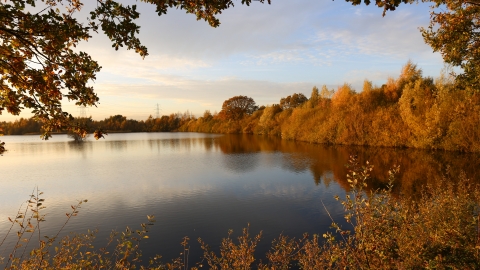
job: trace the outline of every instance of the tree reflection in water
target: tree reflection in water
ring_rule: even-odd
[[[388,181],[388,171],[395,165],[399,165],[401,170],[397,177],[393,191],[397,196],[399,194],[417,196],[423,185],[432,183],[445,176],[454,176],[449,179],[458,179],[458,174],[465,173],[467,177],[473,181],[480,181],[480,155],[476,154],[441,151],[429,151],[414,149],[405,149],[374,147],[348,146],[334,146],[313,144],[283,140],[279,138],[244,134],[238,135],[234,134],[219,137],[212,141],[225,155],[225,165],[236,170],[245,171],[252,170],[255,166],[255,157],[258,152],[279,152],[283,153],[282,167],[293,172],[301,172],[309,169],[312,174],[314,182],[318,185],[323,182],[327,187],[332,180],[337,181],[346,191],[351,190],[346,178],[347,170],[346,166],[350,155],[356,155],[361,165],[368,161],[375,166],[367,190],[373,190],[385,187]],[[240,164],[230,164],[229,155],[238,154],[248,155],[247,162]]]

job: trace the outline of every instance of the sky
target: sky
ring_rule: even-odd
[[[130,119],[145,120],[151,115],[155,118],[157,105],[161,115],[188,111],[200,117],[205,110],[220,111],[223,101],[237,95],[251,96],[259,106],[278,103],[281,98],[296,93],[302,93],[309,97],[313,86],[326,86],[335,89],[347,82],[358,92],[362,90],[363,81],[367,79],[380,86],[390,77],[397,78],[403,65],[410,60],[421,68],[425,76],[438,77],[444,65],[441,56],[424,43],[418,27],[429,27],[430,7],[424,3],[404,5],[382,17],[383,9],[373,6],[353,6],[345,1],[307,0],[273,0],[271,5],[254,2],[248,7],[235,0],[235,7],[224,11],[219,17],[221,24],[218,28],[213,28],[203,21],[197,21],[195,16],[173,8],[165,15],[157,16],[154,6],[144,3],[124,0],[128,4],[137,4],[141,17],[137,22],[141,26],[139,38],[149,51],[149,55],[144,60],[136,52],[120,48],[117,52],[112,48],[109,39],[102,35],[96,35],[87,42],[82,42],[78,49],[88,53],[103,67],[93,85],[100,99],[100,105],[86,109],[86,114],[97,121],[119,113]],[[75,116],[80,116],[80,110],[71,102],[64,102],[64,109]],[[11,121],[19,118],[3,113],[0,121]],[[23,112],[19,117],[30,117],[31,113]],[[94,1],[90,1],[84,8],[85,13]]]

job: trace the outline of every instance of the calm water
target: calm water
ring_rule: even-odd
[[[335,147],[283,141],[275,138],[241,135],[220,135],[189,133],[132,133],[127,134],[112,134],[99,141],[91,139],[82,144],[73,143],[64,135],[58,135],[47,141],[42,141],[36,136],[4,136],[8,151],[0,159],[0,235],[2,239],[10,224],[6,218],[14,216],[22,202],[26,201],[33,188],[37,186],[44,192],[46,221],[42,229],[43,234],[52,235],[61,227],[72,204],[81,199],[89,199],[80,210],[80,214],[67,225],[65,232],[84,232],[88,229],[99,229],[98,240],[106,239],[112,229],[122,230],[127,226],[138,228],[140,223],[146,222],[146,215],[155,215],[157,222],[151,229],[149,239],[143,243],[143,254],[147,258],[157,253],[163,255],[166,261],[179,256],[181,238],[189,235],[191,242],[190,261],[198,261],[201,254],[196,238],[201,237],[215,249],[231,228],[238,234],[249,223],[252,235],[263,230],[263,237],[258,252],[265,253],[273,239],[282,233],[299,238],[304,232],[323,234],[331,224],[322,205],[324,203],[336,221],[341,222],[343,214],[341,205],[333,199],[334,194],[343,196],[348,189],[345,165],[350,154],[357,154],[362,162],[368,160],[376,166],[370,188],[382,187],[386,183],[387,170],[395,164],[400,164],[402,173],[398,177],[395,188],[395,194],[417,194],[423,184],[431,182],[445,174],[458,175],[462,170],[475,182],[480,176],[479,156],[444,152],[432,152],[382,148]],[[15,239],[9,238],[6,247]],[[5,252],[2,246],[0,253]]]

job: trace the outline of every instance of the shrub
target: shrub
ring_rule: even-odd
[[[7,258],[0,258],[0,262],[5,265],[5,269],[132,269],[138,266],[142,269],[183,269],[183,260],[177,259],[168,264],[160,264],[160,255],[150,259],[147,264],[142,265],[140,245],[142,239],[147,238],[148,229],[155,221],[154,216],[147,216],[149,222],[141,224],[141,229],[133,230],[127,227],[122,233],[112,231],[106,245],[101,248],[96,248],[92,245],[96,235],[96,231],[89,231],[85,234],[72,233],[60,239],[58,237],[72,217],[78,216],[80,206],[88,200],[83,200],[72,206],[70,212],[66,213],[67,219],[55,236],[41,238],[41,226],[45,220],[42,210],[45,199],[41,198],[42,193],[35,189],[22,211],[22,206],[14,219],[10,218],[11,226],[0,243],[0,248],[10,234],[16,231],[17,239],[15,245],[9,253]],[[27,254],[28,246],[37,245]]]
[[[368,192],[364,188],[374,166],[368,165],[361,167],[353,156],[350,161],[351,168],[347,177],[352,189],[343,200],[336,198],[343,204],[345,211],[345,218],[351,229],[343,228],[334,221],[331,226],[335,231],[323,233],[323,244],[320,235],[307,236],[297,240],[286,236],[281,236],[272,243],[272,249],[266,254],[267,262],[258,264],[258,269],[289,269],[296,266],[302,269],[387,269],[476,269],[480,268],[479,239],[479,207],[480,191],[478,186],[470,183],[464,176],[455,184],[448,178],[439,179],[438,183],[426,187],[419,199],[415,200],[408,196],[397,198],[393,197],[391,192],[395,175],[399,172],[398,166],[390,171],[390,183],[386,189]],[[206,250],[207,263],[214,269],[249,269],[252,259],[239,266],[232,264],[241,257],[253,253],[252,249],[258,244],[259,235],[251,239],[247,229],[239,239],[239,244],[235,246],[229,236],[222,244],[220,258]]]
[[[268,257],[278,258],[273,255],[285,254],[280,268],[272,267],[278,264],[278,260],[270,262],[269,267],[283,270],[294,262],[299,264],[302,269],[372,269],[418,269],[422,268],[457,269],[480,269],[479,240],[479,220],[478,216],[480,193],[478,186],[470,183],[463,175],[456,184],[445,178],[439,180],[435,185],[427,186],[419,199],[412,202],[410,197],[394,198],[390,193],[395,175],[400,169],[396,168],[390,171],[390,183],[387,189],[369,193],[365,192],[366,182],[373,168],[370,164],[359,168],[356,158],[352,158],[350,163],[353,167],[347,177],[352,189],[344,200],[340,200],[345,209],[345,219],[351,225],[350,229],[341,228],[335,221],[332,226],[336,233],[328,232],[323,235],[325,241],[324,245],[319,245],[319,237],[315,235],[310,239],[305,238],[299,241],[292,241],[281,237]]]

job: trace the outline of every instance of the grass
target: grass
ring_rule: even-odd
[[[216,269],[419,269],[480,269],[480,257],[479,212],[480,188],[460,174],[457,179],[444,178],[432,185],[425,187],[420,197],[414,199],[406,194],[397,198],[391,195],[395,177],[401,168],[396,167],[390,170],[390,183],[385,190],[366,191],[365,187],[373,168],[370,164],[360,165],[355,157],[351,157],[348,178],[352,190],[343,198],[335,197],[343,205],[348,226],[343,228],[332,218],[332,229],[321,235],[306,235],[298,239],[280,235],[272,244],[263,262],[254,257],[255,249],[261,239],[261,234],[251,236],[248,227],[243,230],[243,234],[236,239],[231,237],[232,231],[222,241],[219,253],[212,252],[208,244],[198,239],[204,253],[202,262],[188,263],[189,239],[184,237],[182,256],[167,263],[161,262],[161,255],[143,261],[140,246],[143,239],[148,238],[148,230],[155,220],[153,216],[147,216],[148,222],[141,225],[137,231],[127,227],[123,232],[112,232],[105,246],[99,248],[92,245],[97,232],[91,231],[85,234],[71,234],[59,239],[60,233],[71,218],[77,215],[84,201],[80,201],[72,207],[63,226],[56,235],[49,238],[42,237],[41,230],[44,219],[42,212],[44,200],[41,192],[35,189],[27,203],[19,210],[15,218],[10,220],[11,226],[0,244],[0,248],[9,234],[17,233],[17,242],[3,262],[5,269],[197,269],[201,268]]]

